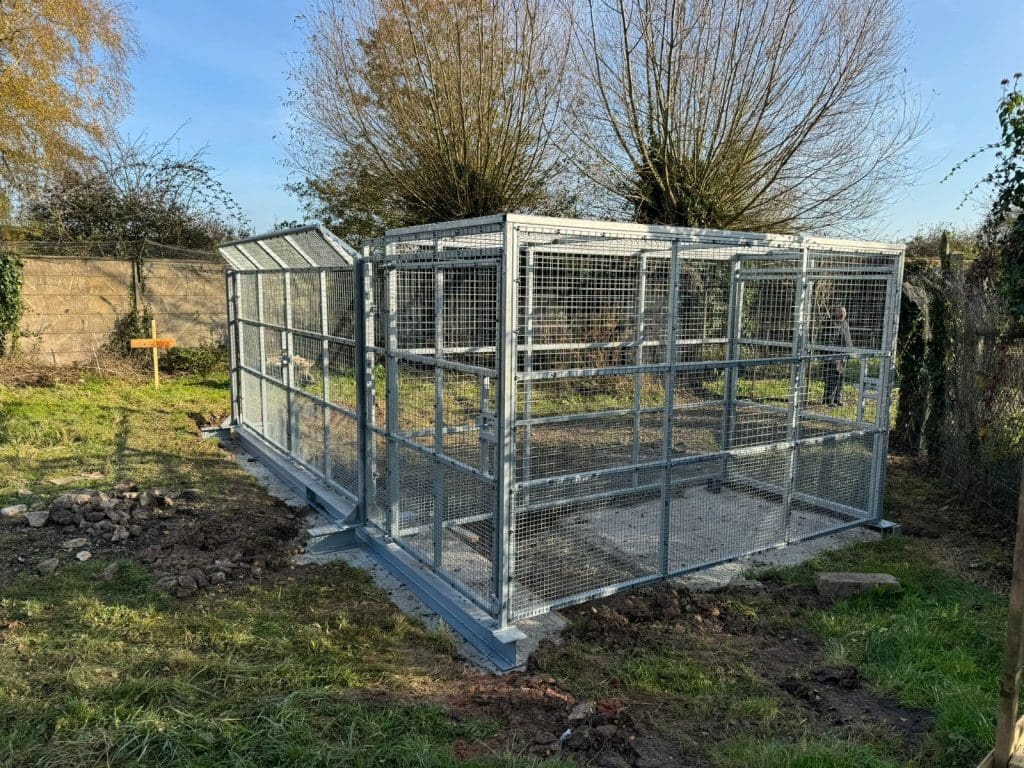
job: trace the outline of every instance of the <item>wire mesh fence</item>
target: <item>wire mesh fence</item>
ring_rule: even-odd
[[[555,607],[879,518],[891,400],[891,376],[903,250],[883,245],[512,216],[396,230],[368,246],[354,266],[239,269],[229,274],[229,295],[234,304],[239,422],[358,502],[366,525],[380,531],[504,625]]]

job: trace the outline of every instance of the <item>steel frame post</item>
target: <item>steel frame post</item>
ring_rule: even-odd
[[[392,265],[386,268],[386,316],[387,330],[386,353],[386,422],[388,458],[387,465],[387,506],[386,529],[389,536],[393,536],[400,511],[401,478],[400,474],[398,442],[396,437],[399,433],[398,389],[399,377],[397,352],[398,344],[397,314],[398,292],[398,272]]]
[[[241,362],[240,358],[241,350],[238,316],[237,287],[237,273],[233,270],[228,270],[225,274],[226,305],[228,329],[229,361],[229,375],[234,391],[231,400],[231,424],[236,425],[241,422],[242,407]]]
[[[531,375],[533,371],[534,322],[535,302],[535,261],[533,248],[526,248],[525,253],[525,290],[524,297],[525,305],[523,314],[525,342],[524,346],[523,367],[526,374],[522,385],[524,390],[522,437],[522,453],[521,462],[522,472],[521,483],[528,483],[532,477],[531,445],[532,439],[532,415],[533,381]],[[530,492],[528,487],[520,491],[519,503],[524,510],[530,507]]]
[[[667,367],[664,374],[664,398],[662,460],[663,467],[662,502],[660,514],[660,534],[659,545],[661,574],[667,577],[669,570],[669,556],[671,527],[672,467],[675,408],[674,400],[677,370],[678,346],[677,341],[678,331],[680,260],[680,243],[678,239],[672,242],[669,282],[669,297],[666,348],[666,361]]]
[[[330,434],[330,409],[326,406],[330,399],[330,356],[329,343],[327,339],[329,328],[327,316],[327,273],[325,269],[320,269],[318,273],[319,277],[320,327],[322,338],[321,348],[322,398],[323,462],[323,470],[325,479],[330,480],[332,476],[332,461]]]
[[[743,283],[741,279],[741,256],[737,252],[730,261],[730,290],[728,304],[726,363],[732,363],[738,359],[738,340],[741,334],[741,319],[743,296]],[[731,450],[735,416],[739,368],[735,365],[728,365],[725,370],[725,379],[723,389],[723,408],[722,431],[720,445],[723,451]],[[722,484],[729,482],[729,469],[730,457],[727,453],[722,459]]]
[[[886,467],[890,424],[891,390],[897,341],[904,265],[904,256],[900,254],[889,280],[886,311],[887,315],[883,340],[884,354],[879,357],[879,377],[878,386],[879,398],[876,418],[878,431],[875,435],[872,444],[873,449],[871,477],[869,495],[869,519],[879,520],[883,518]]]
[[[484,432],[488,428],[493,429],[494,425],[488,423],[488,419],[485,414],[489,413],[489,378],[481,374],[478,377],[479,399],[479,413],[477,417],[477,422],[479,435],[478,448],[479,453],[478,458],[479,468],[482,473],[491,474],[490,459],[490,444]]]
[[[648,259],[646,251],[641,250],[638,255],[637,294],[635,303],[636,319],[635,341],[636,345],[635,364],[640,370],[643,365],[643,345],[645,340],[646,326],[646,292]],[[640,463],[640,438],[642,423],[641,415],[643,380],[644,375],[639,369],[634,377],[632,450],[631,457],[634,466]],[[634,470],[632,482],[634,488],[639,486],[639,470]]]
[[[517,353],[518,251],[518,229],[505,218],[504,222],[503,251],[499,273],[499,311],[497,369],[498,373],[496,405],[496,497],[493,575],[496,615],[500,628],[508,627],[512,622],[512,597],[515,550],[515,438],[514,431],[516,396],[515,390]]]
[[[864,395],[867,361],[859,361],[858,392],[856,418],[858,422],[863,421],[864,415]],[[887,284],[887,294],[890,287]]]
[[[357,474],[359,503],[357,507],[358,521],[365,525],[375,504],[376,488],[374,479],[376,446],[374,429],[375,417],[375,363],[372,349],[375,339],[375,325],[373,313],[373,268],[368,259],[368,249],[364,249],[363,259],[357,261],[353,268],[353,293],[356,346],[354,360],[354,371],[356,379],[357,421],[357,444],[360,455]]]
[[[269,437],[267,420],[268,416],[266,385],[267,370],[266,349],[264,298],[263,272],[257,272],[256,277],[257,307],[258,335],[260,360],[259,365],[260,375],[259,379],[260,397],[260,424],[259,433],[265,437]]]
[[[283,344],[282,377],[285,387],[287,410],[287,448],[289,455],[296,455],[299,451],[296,445],[296,426],[297,419],[294,411],[295,403],[293,392],[294,381],[293,370],[293,343],[292,336],[293,324],[291,290],[291,276],[290,271],[284,271],[284,291],[285,329],[282,333]]]
[[[440,458],[444,453],[444,405],[443,401],[444,369],[438,365],[434,365],[434,446],[433,531],[432,536],[434,567],[438,570],[443,569],[443,552],[445,513],[445,473]],[[443,267],[434,267],[434,336],[435,358],[439,361],[444,359],[444,303],[445,277]],[[438,253],[438,243],[435,235],[434,249]]]
[[[787,438],[789,454],[787,460],[787,471],[784,484],[782,525],[783,523],[782,540],[789,544],[792,512],[792,505],[798,464],[797,460],[800,425],[799,421],[802,408],[804,390],[806,386],[806,367],[805,350],[807,343],[808,329],[812,292],[809,277],[810,249],[805,242],[801,247],[801,253],[796,295],[794,305],[794,328],[793,339],[791,384],[788,407]]]

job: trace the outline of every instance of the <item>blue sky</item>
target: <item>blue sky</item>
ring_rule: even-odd
[[[284,104],[287,95],[289,59],[303,48],[303,35],[295,19],[307,8],[305,0],[141,0],[134,11],[143,53],[132,65],[134,108],[121,127],[132,136],[145,133],[152,139],[163,139],[176,131],[183,150],[207,147],[207,158],[260,231],[284,219],[302,218],[297,202],[283,188],[289,176],[285,164],[288,112]],[[874,236],[902,239],[931,224],[968,225],[980,219],[980,203],[955,210],[967,188],[991,167],[991,157],[973,162],[950,182],[939,184],[951,165],[997,135],[994,111],[1000,80],[1024,69],[1024,0],[906,0],[906,14],[911,37],[906,63],[908,81],[921,90],[932,122],[918,149],[919,160],[927,166],[920,180],[872,226]]]

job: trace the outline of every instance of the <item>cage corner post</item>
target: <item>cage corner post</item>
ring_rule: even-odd
[[[399,343],[397,314],[399,293],[398,272],[393,265],[385,265],[385,304],[384,308],[386,319],[386,390],[385,394],[387,451],[387,462],[386,493],[387,497],[385,531],[388,537],[394,537],[396,527],[400,522],[401,502],[400,498],[401,490],[400,459],[397,437],[400,433],[398,384],[399,385],[398,350]],[[388,242],[385,246],[385,260],[389,255],[393,245]]]
[[[900,253],[890,277],[887,295],[887,305],[884,310],[886,320],[882,348],[884,352],[879,361],[879,379],[878,383],[879,401],[876,416],[877,422],[872,444],[873,453],[868,504],[869,520],[874,522],[882,532],[898,532],[899,526],[889,521],[884,521],[884,501],[890,426],[890,413],[892,405],[892,392],[898,334],[903,273],[906,255]]]
[[[674,452],[675,394],[677,375],[679,320],[680,262],[681,244],[678,237],[672,240],[668,293],[668,310],[666,327],[662,438],[662,491],[659,532],[659,571],[662,577],[668,578],[671,533],[673,456]]]
[[[497,412],[496,427],[497,432],[495,470],[496,494],[494,529],[493,588],[496,617],[500,632],[511,626],[514,616],[512,601],[515,549],[515,437],[517,342],[517,314],[519,258],[518,229],[506,216],[503,223],[503,242],[497,289],[499,306],[496,407]]]
[[[227,335],[229,363],[229,379],[233,390],[231,400],[230,425],[232,429],[240,423],[243,408],[242,399],[241,362],[242,349],[240,336],[238,294],[238,273],[234,270],[228,269],[225,274],[227,325],[228,330]]]
[[[353,293],[355,357],[354,364],[356,377],[357,447],[358,453],[356,523],[364,526],[369,519],[370,509],[375,505],[374,460],[374,412],[375,406],[373,345],[375,334],[373,307],[373,270],[368,258],[368,250],[364,249],[362,258],[355,260],[353,267]]]
[[[735,427],[739,370],[739,340],[742,328],[743,285],[741,271],[741,255],[738,251],[730,258],[729,275],[729,288],[727,324],[726,332],[727,340],[725,378],[723,386],[723,415],[720,445],[723,452],[721,471],[721,486],[726,486],[730,480],[730,462],[732,457],[733,435]]]
[[[786,458],[786,474],[783,487],[783,505],[781,541],[787,545],[792,542],[793,514],[793,502],[798,490],[796,478],[800,468],[798,457],[801,440],[801,414],[806,396],[808,359],[807,348],[809,334],[813,283],[809,275],[811,268],[811,257],[809,244],[801,238],[799,269],[797,277],[793,315],[793,331],[791,353],[792,364],[790,390],[787,409],[786,439],[788,454]]]
[[[434,318],[433,338],[434,356],[433,385],[433,444],[432,545],[433,567],[440,572],[444,566],[445,516],[446,508],[445,469],[441,459],[445,453],[444,370],[441,364],[445,357],[445,269],[440,263],[441,247],[438,235],[435,231],[432,244],[435,262],[433,270]]]

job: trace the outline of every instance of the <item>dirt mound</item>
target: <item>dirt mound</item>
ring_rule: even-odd
[[[801,724],[825,737],[845,738],[852,733],[892,733],[907,756],[921,746],[933,721],[932,713],[905,708],[869,690],[855,668],[824,665],[825,647],[821,639],[800,628],[802,613],[824,605],[815,590],[806,587],[746,582],[741,586],[697,593],[677,584],[665,583],[620,594],[567,610],[570,625],[557,641],[545,641],[530,658],[527,668],[536,680],[555,681],[545,676],[571,668],[582,656],[614,677],[615,669],[637,649],[655,649],[669,657],[675,654],[693,668],[721,669],[723,662],[745,670],[782,710],[772,727],[776,731],[786,723]],[[570,712],[581,702],[566,702],[561,719],[548,706],[538,719],[522,711],[530,701],[511,699],[528,732],[539,733],[534,750],[542,754],[570,754],[584,764],[609,768],[663,765],[706,765],[715,742],[760,726],[757,721],[730,711],[726,696],[710,711],[670,692],[631,693],[628,685],[614,684],[622,708],[611,709],[600,702],[586,718],[572,724]],[[788,737],[801,739],[803,732],[797,728]],[[549,734],[557,734],[557,745],[548,740]]]
[[[73,559],[86,560],[96,556],[112,559],[134,557],[153,570],[158,588],[183,598],[211,585],[259,577],[264,571],[285,568],[298,548],[302,526],[298,515],[284,504],[271,498],[244,511],[226,509],[219,499],[208,499],[200,489],[184,489],[173,493],[157,488],[143,490],[133,483],[121,483],[107,490],[81,488],[59,495],[49,505],[37,504],[8,521],[13,532],[24,534],[15,560],[0,561],[0,571],[34,570],[51,574],[61,562]]]
[[[479,757],[507,750],[529,752],[540,757],[563,756],[585,764],[611,768],[649,768],[690,765],[671,740],[663,738],[620,698],[610,698],[593,701],[578,699],[560,687],[553,677],[521,673],[501,677],[481,676],[470,679],[451,697],[450,702],[457,715],[483,717],[503,723],[503,730],[488,742],[459,745],[455,753],[461,758]]]
[[[737,610],[726,592],[694,592],[681,585],[662,583],[655,586],[617,595],[567,611],[573,623],[573,635],[584,642],[599,642],[607,647],[631,643],[652,625],[678,626],[684,625],[700,632],[741,632],[749,630],[752,620],[749,614]]]

